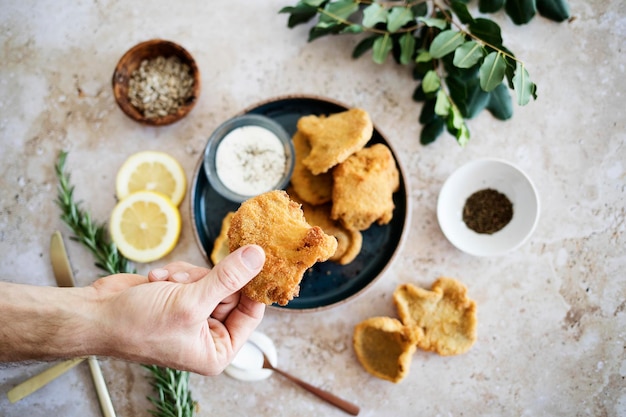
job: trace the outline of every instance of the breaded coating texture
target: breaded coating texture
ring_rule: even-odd
[[[290,200],[286,192],[281,190],[275,190],[254,197],[244,202],[233,216],[228,234],[230,252],[247,244],[257,244],[265,250],[266,260],[262,271],[242,289],[243,294],[254,300],[268,304],[277,303],[284,306],[299,293],[299,285],[305,271],[317,262],[325,261],[336,252],[337,243],[334,237],[325,234],[321,228],[316,226],[312,227],[306,221],[299,204]]]
[[[415,329],[417,333],[417,346],[425,350],[434,351],[441,355],[454,355],[463,353],[470,349],[476,340],[476,329],[477,323],[475,302],[468,298],[466,286],[452,278],[440,277],[432,286],[431,291],[425,290],[408,283],[399,286],[394,293],[393,299],[398,311],[400,318],[405,325]]]
[[[322,228],[326,234],[334,236],[337,240],[337,248],[335,253],[328,259],[342,265],[346,265],[352,262],[361,251],[363,238],[360,231],[352,229],[348,229],[340,222],[331,219],[331,204],[316,205],[312,205],[302,201],[301,197],[291,187],[287,191],[291,199],[297,202],[301,203],[301,207],[307,222],[313,226],[318,226]]]
[[[364,109],[354,108],[343,112],[333,114],[327,117],[311,115],[302,117],[298,120],[297,129],[308,138],[311,151],[307,157],[302,160],[303,164],[310,170],[313,175],[318,175],[326,172],[336,165],[344,161],[351,155],[364,147],[373,134],[373,125],[369,115]]]
[[[341,220],[348,229],[366,230],[375,222],[381,225],[389,223],[392,219],[395,206],[393,202],[393,193],[399,189],[399,172],[392,154],[388,147],[383,144],[376,144],[363,149],[351,156],[333,170],[333,180],[334,178],[331,219]]]
[[[302,162],[310,153],[311,149],[306,136],[297,130],[292,139],[295,152],[295,159],[294,168],[291,179],[291,185],[302,201],[314,205],[319,205],[331,201],[332,195],[332,187],[333,181],[332,174],[329,172],[317,175],[313,175],[309,169]]]
[[[228,212],[226,216],[223,218],[220,233],[216,239],[215,238],[213,249],[210,256],[211,262],[215,265],[230,253],[228,241],[228,232],[234,212]]]
[[[353,336],[353,345],[357,358],[367,372],[377,377],[396,383],[400,382],[409,372],[412,356],[416,349],[415,338],[413,333],[409,327],[403,325],[399,320],[388,317],[373,317],[363,321],[355,326]]]

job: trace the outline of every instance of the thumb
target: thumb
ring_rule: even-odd
[[[223,300],[227,297],[238,291],[260,272],[265,262],[265,254],[262,248],[257,245],[247,245],[238,249],[230,254],[221,261],[209,272],[205,278],[191,285],[196,285],[200,288],[195,288],[193,291],[201,297],[200,304],[208,307],[212,310]]]

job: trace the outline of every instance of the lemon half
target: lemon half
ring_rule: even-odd
[[[117,173],[116,182],[116,192],[118,199],[122,199],[135,192],[145,190],[158,192],[168,196],[174,205],[178,206],[183,199],[186,191],[186,177],[183,169],[180,163],[170,155],[164,152],[154,151],[142,151],[132,155],[126,160]]]
[[[169,253],[174,248],[178,241],[181,229],[181,217],[178,208],[171,202],[169,198],[159,193],[150,191],[140,191],[131,194],[122,200],[114,207],[110,219],[110,230],[111,238],[123,255],[132,261],[144,263],[151,262],[161,258]]]

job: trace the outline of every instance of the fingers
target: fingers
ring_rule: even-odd
[[[231,309],[223,320],[213,317],[208,320],[209,327],[214,340],[217,352],[221,352],[234,354],[240,350],[243,345],[261,322],[264,315],[265,308],[265,304],[254,301],[241,294],[238,305]],[[232,360],[232,356],[225,358],[228,363]]]
[[[213,311],[221,301],[225,299],[232,294],[237,292],[246,284],[260,272],[265,261],[265,254],[262,248],[256,245],[248,245],[234,251],[216,265],[208,274],[206,278],[191,285],[197,287],[188,289],[192,290],[200,305],[204,305],[209,311]]]
[[[145,276],[127,273],[121,273],[97,279],[91,285],[99,291],[103,290],[108,291],[121,291],[127,288],[146,283],[147,281]]]
[[[167,281],[167,280],[180,283],[188,283],[195,282],[205,277],[210,270],[207,268],[199,267],[189,263],[179,261],[177,262],[171,263],[161,268],[151,270],[148,274],[148,278],[150,282]]]

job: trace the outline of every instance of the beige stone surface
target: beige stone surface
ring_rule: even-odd
[[[0,26],[0,274],[2,280],[39,285],[55,285],[47,253],[50,235],[57,228],[68,234],[55,203],[54,161],[59,150],[69,150],[67,165],[76,186],[76,196],[98,221],[106,221],[114,203],[114,173],[127,156],[142,149],[166,150],[181,161],[190,177],[211,131],[221,122],[254,103],[280,95],[305,93],[325,96],[367,109],[398,153],[410,185],[411,218],[408,237],[393,264],[377,282],[359,298],[327,311],[297,314],[269,309],[260,328],[276,342],[281,367],[359,404],[364,416],[626,416],[626,257],[625,253],[626,181],[625,65],[626,7],[621,0],[571,1],[572,21],[558,24],[539,18],[524,26],[513,26],[503,14],[493,17],[501,23],[506,45],[524,61],[538,88],[539,99],[523,108],[515,106],[513,119],[501,123],[486,113],[469,122],[472,142],[463,150],[447,135],[428,147],[419,145],[419,105],[410,98],[415,84],[407,70],[394,64],[376,65],[366,56],[354,61],[349,56],[359,38],[352,36],[326,38],[307,43],[307,26],[288,29],[279,9],[294,2],[280,0],[211,2],[207,1],[59,2],[27,0],[1,3]],[[369,376],[357,362],[351,346],[352,328],[361,320],[376,315],[395,315],[391,298],[398,283],[409,282],[428,287],[441,274],[462,280],[478,306],[478,341],[468,353],[453,358],[417,351],[408,378],[396,385]],[[520,166],[535,181],[542,204],[540,223],[531,239],[515,252],[496,258],[476,258],[458,251],[444,237],[436,221],[436,198],[445,179],[463,163],[487,156],[503,158]],[[157,37],[173,40],[185,46],[196,58],[204,79],[200,101],[188,118],[170,127],[144,128],[126,117],[114,103],[110,81],[117,59],[137,42]],[[338,416],[345,415],[276,375],[261,383],[240,382],[225,375],[209,377],[191,376],[192,391],[199,404],[199,416]],[[97,416],[101,415],[86,363],[16,404],[9,404],[5,392],[23,380],[48,367],[46,363],[0,368],[0,416]],[[151,393],[145,371],[136,364],[106,358],[101,365],[119,416],[149,416],[146,395]],[[180,243],[168,257],[152,265],[138,265],[139,272],[178,258],[202,265],[205,261],[193,238],[188,196],[183,203],[183,231]],[[72,241],[68,245],[79,285],[89,285],[100,273],[87,251]]]

